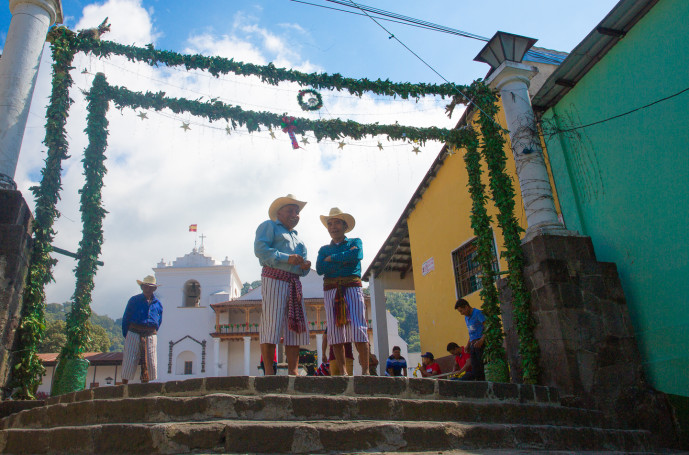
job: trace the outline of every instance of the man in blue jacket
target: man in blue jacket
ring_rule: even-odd
[[[155,277],[150,275],[141,280],[136,280],[143,292],[130,298],[126,307],[122,321],[122,332],[125,337],[123,359],[122,382],[125,384],[134,377],[137,366],[141,364],[141,382],[145,383],[157,379],[157,332],[162,322],[163,309],[160,300],[153,294],[158,287]]]

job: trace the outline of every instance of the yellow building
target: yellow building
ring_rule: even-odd
[[[376,317],[384,306],[384,291],[415,292],[417,305],[421,351],[431,351],[438,357],[446,355],[447,342],[454,341],[461,345],[467,342],[468,334],[464,319],[453,307],[457,299],[462,296],[474,307],[481,308],[480,289],[480,268],[475,260],[475,237],[470,223],[471,199],[468,190],[468,175],[463,157],[465,150],[450,151],[444,146],[416,191],[390,234],[364,275],[364,279],[369,281],[373,304],[374,338],[386,337],[377,328]],[[516,195],[515,214],[522,227],[527,227],[512,153],[508,139],[505,150],[507,158],[506,172],[512,176]],[[527,61],[538,69],[538,73],[531,81],[529,92],[531,97],[558,65],[535,61]],[[495,217],[497,210],[488,198],[487,209],[492,221],[496,251],[503,250],[503,239]],[[456,126],[463,126],[477,118],[476,112],[468,108]],[[507,262],[495,257],[495,268],[501,271],[507,270]],[[560,60],[565,57],[562,53],[539,49]],[[484,162],[483,180],[489,197],[488,177]],[[386,355],[388,347],[379,342],[379,356]],[[505,119],[501,110],[497,120],[506,129]]]

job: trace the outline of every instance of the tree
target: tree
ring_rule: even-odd
[[[250,291],[254,289],[255,289],[261,285],[261,280],[257,280],[250,283],[248,282],[243,283],[243,286],[241,291],[241,295],[244,295]]]
[[[47,322],[46,329],[43,341],[39,349],[39,353],[59,353],[66,340],[66,323],[62,320],[55,320]]]
[[[89,340],[84,349],[88,352],[108,352],[111,344],[110,339],[106,330],[102,327],[98,325],[95,325],[89,322],[88,324],[89,332]]]
[[[386,309],[398,320],[399,326],[399,335],[408,345],[409,352],[416,352],[420,351],[420,346],[418,320],[418,315],[414,293],[389,292],[385,294],[386,296]]]

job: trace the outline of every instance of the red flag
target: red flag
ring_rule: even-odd
[[[189,227],[189,232],[197,232],[197,224],[191,224]]]

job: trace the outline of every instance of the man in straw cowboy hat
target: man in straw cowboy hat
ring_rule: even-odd
[[[137,365],[141,365],[141,382],[145,383],[157,379],[157,332],[162,322],[163,308],[161,302],[154,294],[158,286],[155,277],[150,275],[141,280],[136,280],[143,292],[130,298],[126,307],[122,321],[122,332],[125,339],[124,346],[122,379],[125,384],[134,377]]]
[[[354,342],[358,352],[363,375],[367,375],[369,371],[369,343],[361,276],[361,261],[363,257],[362,242],[359,238],[348,238],[344,235],[355,227],[355,220],[353,216],[343,212],[338,208],[331,208],[329,215],[319,217],[332,238],[330,244],[321,247],[318,254],[316,270],[319,275],[324,275],[324,301],[326,312],[328,342],[333,348],[337,364],[343,366],[342,371],[346,376],[347,372],[345,368],[345,343]]]
[[[292,194],[273,200],[268,211],[270,219],[260,224],[256,232],[254,250],[262,268],[262,312],[259,332],[262,356],[265,360],[273,357],[276,346],[283,336],[288,366],[288,374],[298,375],[299,350],[300,346],[309,344],[309,334],[300,276],[305,276],[310,272],[311,262],[307,260],[307,250],[294,229],[299,221],[299,213],[307,203],[297,200]],[[276,374],[270,362],[265,362],[265,375]]]

